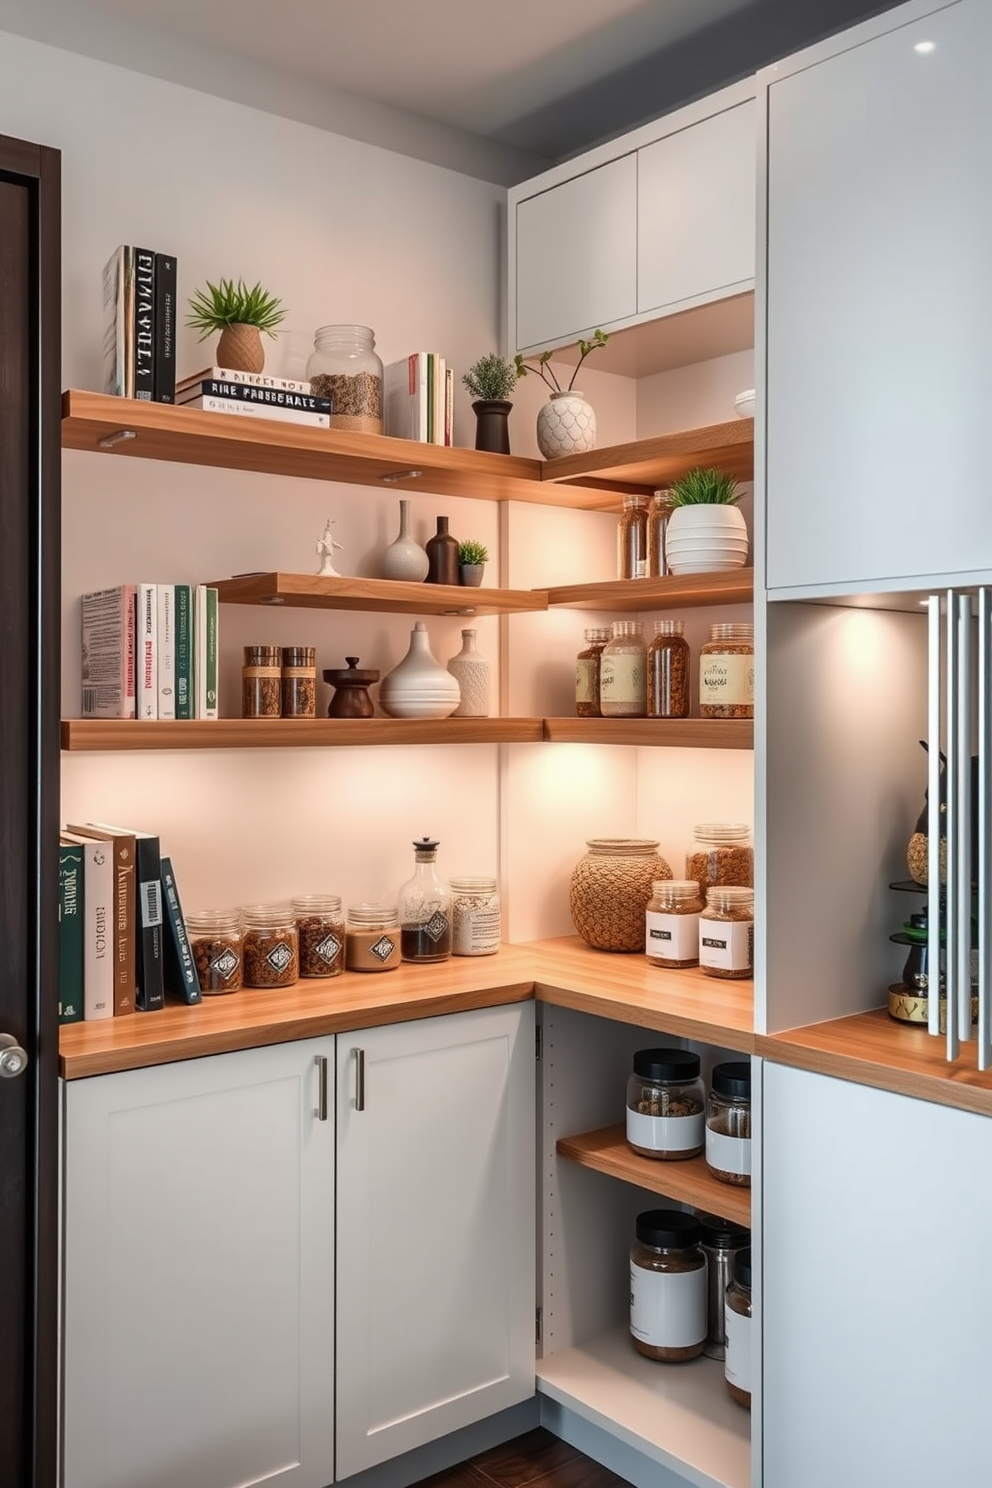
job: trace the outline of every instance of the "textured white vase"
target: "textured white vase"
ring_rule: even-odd
[[[448,663],[448,670],[456,680],[460,689],[461,700],[452,717],[488,717],[490,697],[490,668],[488,663],[478,652],[476,646],[476,630],[470,628],[462,630],[463,647]]]
[[[409,719],[436,719],[450,716],[459,705],[460,691],[457,679],[437,661],[430,650],[429,635],[424,622],[417,622],[411,633],[410,647],[405,657],[379,684],[379,705],[391,717]]]
[[[400,526],[397,538],[384,550],[380,563],[381,578],[414,582],[425,581],[429,568],[429,560],[425,549],[413,539],[410,526],[409,500],[400,498]]]
[[[745,519],[736,505],[700,504],[676,507],[669,517],[665,541],[666,560],[672,574],[724,571],[744,566],[748,555],[748,539]]]
[[[550,401],[539,410],[537,421],[537,440],[542,456],[547,459],[590,451],[595,447],[596,433],[596,420],[595,411],[579,392],[552,392]]]

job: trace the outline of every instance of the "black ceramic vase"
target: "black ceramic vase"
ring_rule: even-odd
[[[472,406],[477,418],[475,449],[488,452],[506,454],[510,453],[508,426],[508,417],[512,407],[512,402],[508,400],[476,400]]]

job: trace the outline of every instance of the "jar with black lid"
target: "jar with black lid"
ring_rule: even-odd
[[[698,1054],[678,1048],[653,1048],[634,1052],[632,1074],[628,1077],[626,1099],[626,1135],[629,1146],[641,1155],[654,1159],[677,1160],[692,1158],[703,1152],[705,1141],[705,1097]]]
[[[740,1250],[735,1257],[733,1280],[727,1290],[725,1301],[725,1333],[726,1337],[725,1374],[729,1392],[734,1400],[747,1409],[751,1409],[752,1291],[751,1249]]]
[[[695,1216],[684,1211],[659,1209],[641,1213],[636,1220],[636,1239],[630,1250],[630,1332],[634,1349],[651,1359],[676,1363],[696,1357],[702,1352],[707,1330],[706,1260],[699,1243],[700,1225]]]
[[[711,1078],[711,1090],[707,1101],[706,1118],[705,1157],[708,1168],[719,1181],[738,1186],[751,1187],[751,1134],[750,1127],[751,1067],[749,1061],[729,1061],[715,1066]]]
[[[712,1215],[700,1214],[701,1228],[700,1242],[707,1259],[708,1273],[707,1336],[703,1351],[708,1358],[723,1360],[725,1356],[725,1302],[727,1289],[732,1280],[735,1256],[743,1249],[749,1247],[751,1238],[749,1230],[728,1220]]]

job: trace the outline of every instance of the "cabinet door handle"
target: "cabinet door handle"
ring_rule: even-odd
[[[314,1059],[318,1070],[318,1096],[317,1119],[325,1122],[328,1118],[328,1060],[326,1056],[318,1055]]]
[[[978,860],[976,873],[978,914],[978,1069],[987,1070],[992,1062],[992,1030],[989,1025],[992,1002],[992,907],[988,902],[992,887],[992,833],[988,819],[992,804],[992,633],[992,589],[981,587],[978,592]]]
[[[956,799],[957,811],[957,852],[956,856],[957,910],[956,938],[958,1005],[958,1038],[966,1042],[972,1039],[971,966],[971,887],[973,875],[971,831],[972,799],[971,776],[971,754],[973,687],[971,663],[971,595],[957,594],[958,657],[958,685],[956,697],[958,711],[957,744],[958,749]],[[950,872],[950,851],[948,847],[948,868]]]
[[[941,595],[932,593],[928,599],[928,735],[927,832],[928,836],[927,885],[928,922],[927,943],[928,982],[938,989],[938,996],[928,995],[928,1033],[934,1037],[940,1037],[939,979],[943,956],[940,939],[943,917],[941,911],[942,888],[940,870],[940,845],[942,826],[939,805],[941,786],[942,661],[941,644]]]
[[[363,1112],[365,1108],[365,1054],[362,1048],[354,1048],[355,1060],[355,1109]]]

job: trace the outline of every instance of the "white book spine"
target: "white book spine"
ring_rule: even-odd
[[[176,715],[175,680],[175,586],[171,584],[158,584],[157,589],[157,637],[158,655],[157,678],[157,715],[159,719],[174,719]]]
[[[86,842],[83,847],[84,861],[84,890],[83,897],[84,933],[84,1020],[100,1020],[112,1017],[114,1012],[114,982],[116,941],[114,927],[114,879],[113,844],[109,842]]]
[[[124,297],[124,247],[118,247],[107,262],[103,271],[103,339],[104,391],[113,396],[125,396],[124,380],[125,322]]]
[[[445,443],[445,359],[437,355],[435,362],[434,408],[435,414],[433,433],[433,443],[441,445]]]
[[[183,403],[182,407],[253,418],[283,421],[325,428],[330,428],[330,415],[313,413],[283,407],[262,405],[208,395],[203,395]]]
[[[136,687],[136,714],[139,719],[154,720],[158,715],[157,598],[157,586],[152,583],[138,583],[137,588],[136,633],[136,654],[137,664]]]
[[[81,642],[82,717],[135,718],[135,585],[121,585],[114,588],[81,595]]]

